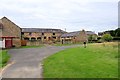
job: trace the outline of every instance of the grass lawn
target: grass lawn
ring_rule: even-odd
[[[44,46],[45,45],[42,45],[38,46],[22,46],[19,48],[40,48]]]
[[[44,59],[43,64],[43,76],[46,78],[117,78],[118,76],[118,44],[116,43],[106,43],[105,45],[101,43],[97,44],[90,44],[86,47],[88,48],[79,47],[67,49],[59,52],[55,54],[48,57],[49,58]]]
[[[0,68],[5,66],[7,63],[10,57],[10,56],[7,52],[7,50],[0,50]]]

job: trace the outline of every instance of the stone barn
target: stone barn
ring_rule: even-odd
[[[0,34],[1,32],[0,39],[0,47],[5,48],[18,47],[22,46],[21,45],[21,28],[14,23],[12,21],[5,17],[4,17],[0,19]]]
[[[62,35],[61,36],[61,41],[63,41],[65,43],[79,43],[88,42],[88,37],[91,35],[97,35],[93,32],[91,31],[87,31],[83,30],[82,31],[78,31],[66,33]]]
[[[60,41],[60,36],[65,33],[66,33],[66,32],[60,29],[56,29],[42,28],[22,28],[22,40],[25,40],[26,41],[26,45],[31,45],[29,46],[34,45],[38,45],[36,46],[43,44],[50,44],[55,43]],[[24,42],[23,45],[25,45]]]

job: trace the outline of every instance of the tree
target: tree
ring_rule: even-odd
[[[120,28],[119,28],[115,30],[116,34],[115,37],[120,37]]]
[[[94,35],[90,35],[89,34],[88,39],[91,43],[92,41],[97,39],[98,38]]]
[[[111,41],[113,39],[111,35],[109,34],[104,34],[102,37],[103,40],[106,41]]]
[[[93,39],[91,34],[88,38],[88,40],[92,42],[92,38]]]

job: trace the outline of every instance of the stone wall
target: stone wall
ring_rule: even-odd
[[[81,30],[83,31],[79,31],[81,32],[77,35],[75,35],[71,37],[67,38],[68,37],[62,38],[61,37],[61,42],[63,39],[64,43],[79,43],[88,42],[88,37],[85,31],[86,30]]]
[[[43,43],[42,42],[38,41],[27,41],[27,46],[39,46]]]
[[[23,36],[22,34],[22,38],[24,41],[24,38],[29,38],[30,41],[32,39],[30,38],[35,38],[35,40],[39,40],[38,39],[36,39],[40,37],[42,42],[47,42],[56,41],[60,41],[60,35],[63,33],[55,33],[55,35],[53,35],[54,31],[53,33],[51,32],[44,32],[44,34],[43,36],[41,32],[32,32],[30,35],[30,32],[24,32]],[[56,37],[56,39],[55,39],[52,37]],[[46,39],[43,38],[46,37]]]

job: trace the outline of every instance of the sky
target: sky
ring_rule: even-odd
[[[65,30],[65,28],[67,32],[78,31],[84,29],[87,31],[102,32],[102,31],[116,29],[118,26],[118,4],[119,0],[0,0],[0,17],[1,19],[4,15],[5,16],[16,24],[22,28],[55,28]]]

